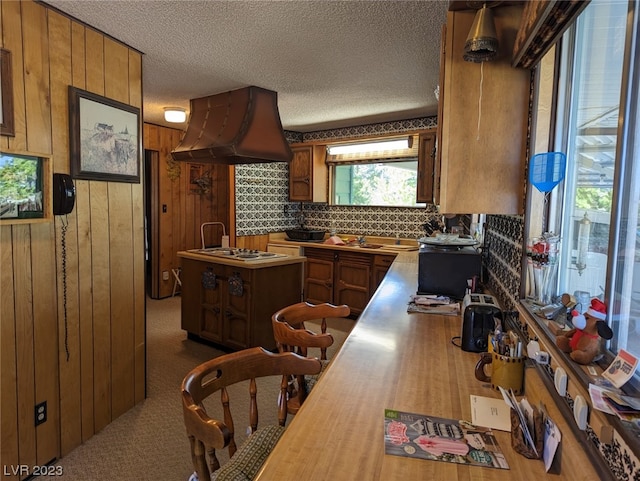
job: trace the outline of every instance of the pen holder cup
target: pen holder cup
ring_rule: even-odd
[[[494,352],[484,352],[481,356],[475,367],[475,377],[480,381],[490,383],[492,388],[499,391],[499,386],[508,391],[512,389],[515,395],[522,395],[524,387],[524,357],[512,357],[505,355],[501,355]],[[485,371],[485,366],[491,363],[491,374],[489,377]]]

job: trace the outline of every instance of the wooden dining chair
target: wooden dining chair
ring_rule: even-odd
[[[332,334],[327,331],[327,318],[347,318],[350,314],[350,308],[346,305],[337,306],[332,304],[326,303],[314,305],[306,302],[302,302],[282,308],[272,316],[272,326],[277,347],[280,352],[294,352],[302,356],[307,357],[310,348],[319,348],[323,371],[328,364],[327,349],[334,341]],[[299,375],[291,379],[288,394],[287,410],[291,415],[296,413],[317,381],[321,373],[311,376],[305,376]],[[304,322],[320,321],[320,333],[316,333],[308,329]]]
[[[286,396],[290,375],[308,375],[320,373],[321,363],[316,359],[306,358],[290,352],[275,354],[258,347],[223,355],[201,364],[188,373],[182,382],[182,399],[184,420],[190,444],[192,459],[196,475],[200,481],[210,480],[225,481],[252,480],[283,433],[287,415]],[[277,408],[278,425],[258,427],[257,383],[255,379],[268,376],[281,376]],[[242,381],[248,381],[249,417],[250,437],[238,449],[234,436],[235,430],[228,387]],[[220,391],[222,419],[214,419],[207,414],[202,401]],[[221,467],[215,451],[227,448],[230,460]]]

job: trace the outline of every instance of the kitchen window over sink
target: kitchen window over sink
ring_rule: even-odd
[[[424,203],[417,203],[418,161],[418,147],[417,135],[401,135],[364,140],[339,143],[328,146],[327,161],[330,179],[330,205],[368,206],[425,207]]]
[[[413,160],[367,162],[361,161],[351,164],[332,164],[330,175],[332,180],[331,199],[331,204],[335,205],[425,207],[425,203],[416,203],[417,176],[417,159]]]
[[[531,194],[528,237],[534,236],[545,230],[558,234],[560,239],[556,278],[550,289],[555,294],[585,292],[590,297],[600,297],[608,306],[607,318],[615,337],[607,344],[612,354],[624,349],[640,358],[640,137],[640,96],[639,2],[619,0],[592,0],[565,34],[555,50],[558,56],[555,73],[556,85],[550,80],[544,84],[555,90],[555,104],[552,108],[549,150],[565,152],[566,156],[566,169],[564,181],[548,195]],[[537,145],[532,154],[542,152]]]

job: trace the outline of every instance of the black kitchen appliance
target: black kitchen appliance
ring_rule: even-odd
[[[470,294],[464,297],[463,306],[463,316],[461,342],[461,347],[464,351],[475,352],[486,352],[488,349],[488,335],[495,330],[498,323],[502,324],[502,312],[494,297],[484,294]]]
[[[418,294],[434,294],[443,295],[463,300],[469,281],[475,282],[480,277],[481,269],[481,254],[472,247],[443,247],[427,245],[422,245],[419,251]]]

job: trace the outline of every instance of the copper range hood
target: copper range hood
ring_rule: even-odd
[[[187,129],[180,143],[171,153],[175,160],[207,163],[228,164],[240,164],[291,161],[292,153],[283,131],[278,110],[276,92],[253,86],[190,100],[190,116]]]

